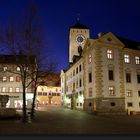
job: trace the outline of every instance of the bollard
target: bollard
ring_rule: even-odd
[[[31,112],[28,112],[28,123],[32,123],[31,118]]]

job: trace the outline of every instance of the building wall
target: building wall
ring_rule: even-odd
[[[39,105],[49,105],[47,104],[56,105],[61,105],[62,100],[61,95],[61,88],[59,87],[55,87],[51,86],[53,87],[42,86],[38,86],[37,91],[37,98],[36,98]]]
[[[23,98],[22,91],[23,93],[21,78],[19,74],[15,74],[17,73],[17,66],[13,64],[1,64],[0,67],[1,70],[0,75],[0,95],[9,95],[9,100],[7,104],[7,107],[10,108],[20,108],[21,110],[23,102]],[[33,92],[31,86],[29,86],[26,91],[27,91],[26,96],[26,100],[27,108],[30,108],[31,106],[33,96]],[[10,81],[10,77],[13,77],[13,81]],[[3,77],[6,77],[6,80],[4,81],[3,82]],[[7,68],[4,72],[4,67],[8,67]],[[19,91],[16,91],[16,88],[19,88]],[[3,91],[3,87],[5,87],[5,91]],[[20,79],[18,80],[17,81],[17,76]],[[12,91],[10,91],[10,88],[12,88]],[[11,71],[13,72],[10,72]]]

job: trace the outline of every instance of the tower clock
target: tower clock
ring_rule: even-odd
[[[88,28],[84,25],[80,23],[79,24],[79,20],[76,24],[70,27],[69,38],[69,63],[72,63],[73,61],[72,59],[74,55],[79,55],[78,51],[78,47],[81,46],[83,50],[84,46],[84,45],[86,41],[86,39],[90,37],[90,33],[89,28]]]

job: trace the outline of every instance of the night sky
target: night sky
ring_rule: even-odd
[[[69,27],[76,23],[76,15],[80,12],[80,22],[90,28],[91,32],[91,38],[96,38],[99,32],[108,32],[110,31],[119,36],[130,39],[135,40],[140,42],[140,0],[31,0],[38,5],[38,8],[43,21],[43,25],[45,28],[45,38],[46,47],[49,46],[49,55],[50,59],[55,59],[58,64],[57,70],[59,73],[61,69],[66,69],[68,65],[68,61],[69,31]],[[8,23],[12,19],[16,17],[24,9],[27,4],[29,0],[0,0],[0,25],[4,25]]]

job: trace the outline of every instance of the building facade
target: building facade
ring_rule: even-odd
[[[127,110],[131,111],[140,112],[140,47],[140,43],[119,37],[114,35],[114,34],[110,32],[104,34],[102,33],[98,34],[98,38],[92,39],[90,37],[86,39],[82,48],[82,53],[79,53],[79,59],[74,58],[67,71],[61,71],[61,89],[64,95],[64,101],[66,106],[78,109],[77,102],[73,104],[73,96],[77,98],[77,93],[82,92],[83,98],[81,109],[82,109],[88,112],[93,112],[99,114],[126,114]],[[79,90],[75,88],[76,83],[76,79],[82,79],[82,86]],[[83,71],[74,74],[80,64]],[[82,27],[76,26],[76,27],[79,32],[84,30],[82,25]],[[73,42],[72,37],[68,40]],[[69,97],[69,100],[66,98]]]
[[[37,88],[37,95],[36,99],[38,106],[41,105],[39,106],[46,105],[55,105],[60,106],[63,102],[63,97],[61,93],[60,83],[60,79],[59,75],[54,73],[40,72],[39,77],[39,86]]]
[[[16,108],[21,109],[23,105],[23,94],[21,73],[20,65],[19,67],[17,63],[16,64],[17,60],[21,62],[21,56],[7,55],[1,55],[0,58],[0,95],[7,95],[9,96],[9,100],[6,106],[8,108]],[[26,102],[27,108],[31,108],[32,101],[33,97],[33,89],[32,84],[26,88]],[[28,68],[28,72],[32,71],[32,69],[35,65],[35,58],[31,58],[30,61],[31,62],[29,67]],[[29,77],[28,81],[30,82],[31,79]],[[26,58],[26,56],[24,56],[24,61]]]

